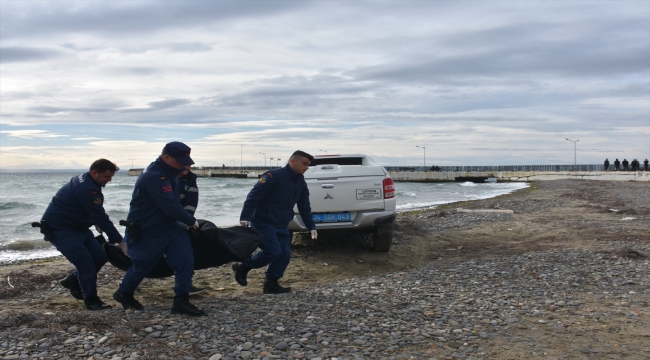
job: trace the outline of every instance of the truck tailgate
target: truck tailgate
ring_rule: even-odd
[[[328,178],[306,179],[310,195],[310,201],[312,209],[312,213],[376,210],[383,210],[385,206],[384,202],[382,189],[384,176],[369,176],[364,176],[332,177]]]

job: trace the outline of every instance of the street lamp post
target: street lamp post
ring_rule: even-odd
[[[135,158],[130,158],[128,159],[132,161],[132,165],[131,169],[134,169],[133,160],[135,160]]]
[[[425,168],[426,171],[426,147],[424,146],[417,146],[416,144],[416,147],[424,149],[423,150],[423,165]]]
[[[320,150],[320,149],[318,150],[326,153],[326,156],[328,152],[325,150]]]
[[[264,154],[265,160],[264,167],[266,167],[266,153],[260,152],[258,153],[263,154]]]
[[[579,141],[579,139],[575,140],[570,140],[572,139],[565,138],[565,140],[570,141],[574,143],[574,171],[578,170],[577,169],[576,160],[577,142]]]

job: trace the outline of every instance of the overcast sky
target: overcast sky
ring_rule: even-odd
[[[577,140],[577,163],[601,163],[605,158],[650,159],[650,1],[333,1],[55,1],[1,0],[0,5],[0,169],[55,168],[86,168],[97,158],[106,157],[124,168],[142,167],[153,161],[167,141],[180,140],[192,147],[192,155],[198,166],[270,164],[298,149],[313,153],[367,153],[383,165],[422,165],[426,153],[426,165],[484,165],[573,164],[574,143],[563,139]]]

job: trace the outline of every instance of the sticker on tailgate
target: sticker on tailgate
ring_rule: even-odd
[[[379,189],[357,189],[356,192],[356,199],[359,200],[372,200],[381,199],[381,190]]]

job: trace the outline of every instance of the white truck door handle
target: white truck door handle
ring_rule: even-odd
[[[334,185],[332,184],[322,184],[322,186],[321,184],[322,188],[329,189],[334,188]]]

